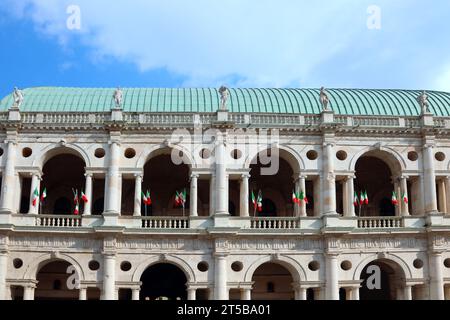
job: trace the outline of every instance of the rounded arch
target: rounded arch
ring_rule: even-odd
[[[278,145],[273,149],[277,149],[281,158],[285,160],[291,167],[294,173],[294,174],[298,174],[304,170],[305,170],[305,165],[303,160],[301,156],[293,149],[287,146]],[[256,157],[262,152],[271,148],[266,146],[262,147],[255,152],[249,154],[245,160],[244,164],[244,168],[248,169],[252,163],[254,163]]]
[[[167,263],[172,264],[179,268],[185,275],[188,282],[195,282],[195,273],[191,266],[185,261],[180,258],[174,256],[168,255],[162,256],[156,256],[150,257],[146,259],[138,265],[132,275],[132,282],[139,282],[142,276],[146,269],[153,265],[160,263]]]
[[[46,253],[34,259],[33,260],[26,270],[24,274],[24,279],[36,279],[38,273],[40,269],[49,263],[56,261],[64,261],[72,265],[75,269],[80,278],[80,281],[82,281],[86,278],[82,267],[75,259],[70,256],[66,254],[54,254]]]
[[[183,152],[183,162],[191,168],[195,168],[197,165],[189,150],[186,147],[179,145],[176,146],[172,145],[169,146],[161,144],[162,145],[155,145],[150,148],[143,151],[139,156],[137,163],[137,168],[143,169],[146,163],[153,158],[159,155],[164,155],[162,154],[170,155],[173,150],[177,150]]]
[[[86,167],[91,167],[91,162],[86,150],[79,146],[74,144],[68,144],[64,145],[58,144],[51,144],[42,149],[36,157],[33,162],[32,166],[38,167],[42,169],[47,161],[54,157],[58,155],[65,154],[70,154],[78,157],[84,161]]]
[[[395,264],[399,269],[403,271],[403,275],[405,276],[405,279],[412,279],[412,274],[411,270],[408,265],[403,259],[396,255],[392,254],[374,254],[365,258],[359,262],[353,274],[353,280],[359,280],[362,272],[365,267],[370,263],[377,260],[381,260],[389,262]]]
[[[355,171],[357,161],[363,156],[370,156],[375,157],[385,162],[389,167],[393,175],[396,172],[400,172],[406,169],[406,162],[404,158],[396,150],[386,147],[375,147],[371,146],[373,147],[368,147],[361,150],[353,156],[350,162],[349,167],[349,171]]]
[[[302,282],[306,282],[306,272],[303,268],[298,261],[290,257],[277,255],[275,258],[271,255],[267,255],[258,259],[251,264],[247,269],[244,276],[244,282],[252,282],[253,275],[257,268],[264,264],[268,262],[278,264],[286,268],[291,274],[294,281]]]

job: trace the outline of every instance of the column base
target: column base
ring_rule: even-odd
[[[115,212],[104,212],[102,215],[104,219],[103,226],[117,226],[118,224],[118,219],[120,215],[119,213]]]
[[[214,223],[214,227],[224,228],[229,227],[229,217],[230,217],[229,213],[223,212],[217,212],[219,213],[215,213],[213,217]]]

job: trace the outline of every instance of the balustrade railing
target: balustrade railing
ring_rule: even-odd
[[[35,225],[37,226],[54,227],[81,227],[82,223],[82,221],[81,217],[77,216],[54,215],[38,215],[35,219]]]
[[[255,229],[295,229],[300,227],[300,223],[299,218],[295,217],[252,217],[250,222],[250,228]]]
[[[383,228],[399,228],[404,226],[402,217],[358,217],[358,228],[366,229]]]
[[[141,217],[142,224],[141,225],[142,228],[155,229],[185,229],[189,228],[189,222],[188,217]]]

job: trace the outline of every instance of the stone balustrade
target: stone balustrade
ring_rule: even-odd
[[[37,215],[35,218],[35,225],[37,226],[48,227],[81,227],[82,225],[82,220],[80,216],[55,215]]]
[[[403,219],[402,217],[358,217],[358,228],[366,229],[387,228],[400,228],[404,226]]]
[[[142,225],[140,227],[148,229],[189,229],[189,221],[188,217],[141,217]]]

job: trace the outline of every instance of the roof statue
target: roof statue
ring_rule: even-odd
[[[24,99],[24,96],[22,90],[21,90],[16,87],[14,89],[13,96],[14,102],[13,107],[20,108],[20,106],[22,103]]]
[[[121,109],[122,104],[123,94],[122,90],[119,86],[114,92],[113,99],[114,97],[115,104],[115,108],[117,109]]]
[[[330,109],[328,108],[329,102],[329,98],[326,92],[324,87],[321,87],[320,92],[320,101],[322,105],[324,111],[328,111]]]
[[[227,87],[223,86],[221,86],[218,91],[220,95],[220,103],[219,110],[227,110],[227,106],[226,106],[229,95],[229,91]]]
[[[421,107],[421,114],[424,114],[429,112],[428,108],[429,104],[428,100],[428,96],[424,90],[417,98],[417,100],[419,103]]]

